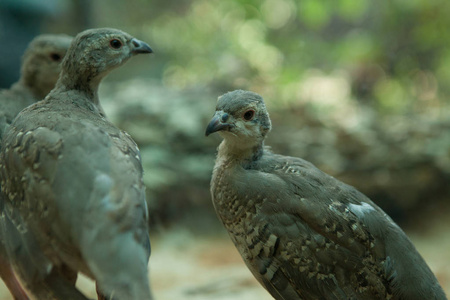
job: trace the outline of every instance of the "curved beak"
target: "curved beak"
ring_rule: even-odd
[[[131,52],[134,54],[149,53],[153,53],[153,51],[148,44],[135,38],[134,37],[131,41],[133,46],[133,48]]]
[[[205,132],[205,136],[208,136],[213,133],[219,131],[229,129],[231,126],[231,124],[221,122],[221,113],[217,112],[216,113],[211,120],[207,127]]]

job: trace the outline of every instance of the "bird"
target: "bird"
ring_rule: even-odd
[[[9,257],[16,273],[30,294],[39,299],[87,299],[75,286],[78,273],[84,274],[95,281],[99,298],[118,299],[152,299],[147,268],[150,251],[150,242],[148,232],[148,216],[141,158],[138,147],[129,134],[119,129],[108,120],[101,106],[98,94],[99,84],[110,71],[120,66],[133,56],[153,52],[149,45],[120,30],[112,28],[96,28],[86,30],[75,36],[62,62],[61,72],[54,89],[42,100],[22,110],[4,133],[0,154],[0,179],[6,217],[2,225]]]
[[[321,171],[311,163],[300,158],[275,154],[263,143],[272,126],[263,98],[258,94],[250,91],[236,90],[225,94],[218,98],[215,114],[206,128],[206,137],[216,131],[223,139],[218,147],[216,160],[212,175],[210,188],[215,211],[247,266],[259,283],[277,300],[310,299],[394,299],[398,300],[447,299],[435,276],[402,229],[380,208],[366,196],[354,188]]]
[[[8,126],[21,110],[30,105],[42,99],[53,89],[58,78],[61,68],[61,62],[72,41],[73,37],[63,34],[41,34],[33,39],[29,44],[22,58],[21,76],[17,82],[12,85],[10,89],[0,90],[0,139],[7,125]]]
[[[41,34],[33,39],[29,44],[22,58],[21,76],[19,80],[11,86],[11,88],[0,91],[0,141],[5,130],[20,111],[26,107],[45,97],[54,86],[58,78],[61,67],[61,61],[70,45],[73,37],[63,34]],[[2,235],[0,233],[0,275],[15,299],[28,299],[20,284],[17,280],[7,258],[6,250],[3,245]],[[6,217],[2,214],[3,210],[3,201],[0,196],[0,218]]]

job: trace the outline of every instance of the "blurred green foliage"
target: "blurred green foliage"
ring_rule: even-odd
[[[445,0],[396,0],[392,1],[346,0],[267,0],[263,1],[247,0],[222,1],[218,0],[148,1],[141,0],[123,1],[100,0],[91,3],[98,25],[109,24],[126,28],[134,34],[150,41],[155,50],[157,59],[152,67],[152,76],[161,78],[165,86],[181,89],[191,86],[211,86],[221,91],[243,88],[256,91],[278,104],[312,100],[303,91],[303,82],[311,77],[311,70],[320,69],[325,75],[337,74],[350,89],[347,97],[369,104],[382,113],[401,113],[420,112],[441,107],[448,103],[450,75],[450,36],[445,33],[450,26],[450,2]]]

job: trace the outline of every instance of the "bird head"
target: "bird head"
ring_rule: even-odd
[[[43,99],[54,87],[58,79],[61,69],[61,63],[73,39],[72,37],[62,34],[43,34],[32,40],[24,54],[22,59],[21,80],[22,84],[28,88],[37,99]]]
[[[262,143],[265,137],[271,128],[271,121],[262,97],[254,92],[240,90],[236,90],[225,94],[218,98],[215,114],[207,127],[205,134],[207,136],[217,131],[224,139],[238,147],[253,147]]]
[[[78,34],[73,41],[63,62],[63,74],[72,82],[83,85],[85,80],[90,84],[98,84],[103,77],[113,69],[123,64],[131,57],[137,54],[153,52],[149,45],[120,30],[109,28],[102,28],[98,29],[89,29]]]

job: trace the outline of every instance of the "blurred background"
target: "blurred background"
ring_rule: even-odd
[[[5,89],[19,78],[20,58],[29,41],[38,33],[65,33],[73,35],[90,27],[115,27],[149,43],[155,53],[150,56],[137,57],[109,75],[102,84],[100,94],[102,104],[110,119],[119,127],[129,132],[139,145],[142,152],[150,213],[153,253],[150,262],[151,279],[157,299],[272,299],[269,295],[254,281],[216,217],[209,194],[209,183],[219,136],[204,137],[204,130],[213,113],[217,96],[235,89],[253,90],[264,97],[272,118],[273,130],[266,141],[275,152],[307,159],[326,172],[362,191],[378,204],[407,232],[446,290],[450,294],[450,74],[450,2],[445,0],[395,0],[391,1],[315,0],[183,0],[179,1],[155,0],[0,0],[0,86]],[[95,293],[89,281],[82,279],[79,284],[94,298]],[[10,299],[5,292],[2,299]]]

